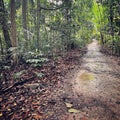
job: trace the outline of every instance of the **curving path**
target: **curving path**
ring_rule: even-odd
[[[95,40],[90,44],[88,46],[88,51],[83,58],[83,62],[81,66],[77,71],[78,72],[75,71],[74,75],[70,74],[68,78],[66,80],[66,85],[64,85],[65,92],[68,96],[72,96],[71,97],[65,100],[69,103],[72,103],[74,109],[79,111],[74,111],[71,113],[66,114],[65,117],[59,118],[62,120],[120,120],[120,71],[120,66],[116,65],[118,64],[108,56],[106,56],[100,52],[100,46],[99,46],[97,41]],[[71,76],[72,78],[69,77]]]

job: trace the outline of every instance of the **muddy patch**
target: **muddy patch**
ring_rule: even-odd
[[[84,70],[82,70],[79,74],[77,79],[79,79],[81,81],[85,81],[94,80],[95,78],[93,74],[88,72]]]

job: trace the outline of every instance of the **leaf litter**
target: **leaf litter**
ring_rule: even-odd
[[[86,51],[85,49],[83,50],[74,50],[70,51],[64,56],[58,56],[57,60],[49,59],[49,61],[45,64],[44,64],[40,67],[31,67],[30,65],[26,64],[22,64],[6,71],[7,76],[5,77],[9,78],[9,81],[6,81],[6,83],[2,85],[2,88],[0,92],[0,107],[1,105],[0,112],[0,120],[6,120],[10,119],[12,120],[17,119],[15,120],[23,119],[27,119],[31,120],[33,119],[50,120],[56,113],[57,115],[56,107],[58,106],[64,106],[63,104],[61,105],[61,104],[58,98],[53,98],[52,94],[54,90],[59,88],[60,87],[63,80],[68,71],[75,68],[75,66],[80,64],[80,59]],[[68,107],[70,107],[70,103],[69,105],[67,104]],[[63,111],[65,111],[65,107],[64,109]],[[17,75],[16,76],[16,77],[13,76]],[[72,108],[72,103],[71,106]],[[61,111],[63,110],[58,110]]]

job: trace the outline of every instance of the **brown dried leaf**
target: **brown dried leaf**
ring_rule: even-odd
[[[32,105],[40,105],[40,102],[38,101],[36,102],[32,102]]]
[[[0,98],[0,103],[2,100],[2,98]]]
[[[4,116],[3,115],[2,111],[1,113],[0,111],[0,117]]]
[[[34,118],[38,120],[42,118],[42,116],[36,113],[34,113],[32,114]]]

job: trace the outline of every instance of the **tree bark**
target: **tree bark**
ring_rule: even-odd
[[[3,47],[1,37],[0,35],[0,42],[1,52],[2,56],[4,54],[3,51]]]
[[[11,38],[12,47],[17,47],[16,33],[16,27],[15,14],[15,10],[16,12],[15,7],[15,0],[11,0],[11,12],[10,10],[11,14],[10,12],[11,18],[11,36],[12,40]]]
[[[11,11],[10,9],[11,21],[11,39],[12,47],[17,47],[17,43],[16,32],[16,27],[15,14],[16,10],[15,5],[15,0],[11,0],[10,3]],[[13,65],[16,65],[18,62],[18,57],[15,50],[16,50],[16,49],[11,52],[13,52],[12,56],[13,60]]]
[[[7,16],[5,11],[4,2],[3,0],[0,0],[0,17],[1,15],[0,20],[0,24],[2,28],[3,33],[6,45],[6,47],[7,49],[11,47],[12,46],[9,34],[7,22],[6,16]]]
[[[40,16],[41,10],[39,11],[40,4],[40,0],[37,0],[37,21],[36,28],[37,40],[37,48],[39,51],[40,45],[39,43],[40,43],[39,39],[40,41]]]
[[[23,32],[25,41],[26,41],[25,45],[28,49],[28,44],[27,31],[27,0],[22,0],[22,20]]]
[[[110,0],[110,6],[109,7],[110,11],[110,15],[109,20],[110,18],[111,31],[110,31],[112,36],[114,36],[114,32],[113,21],[113,2],[114,1]]]

